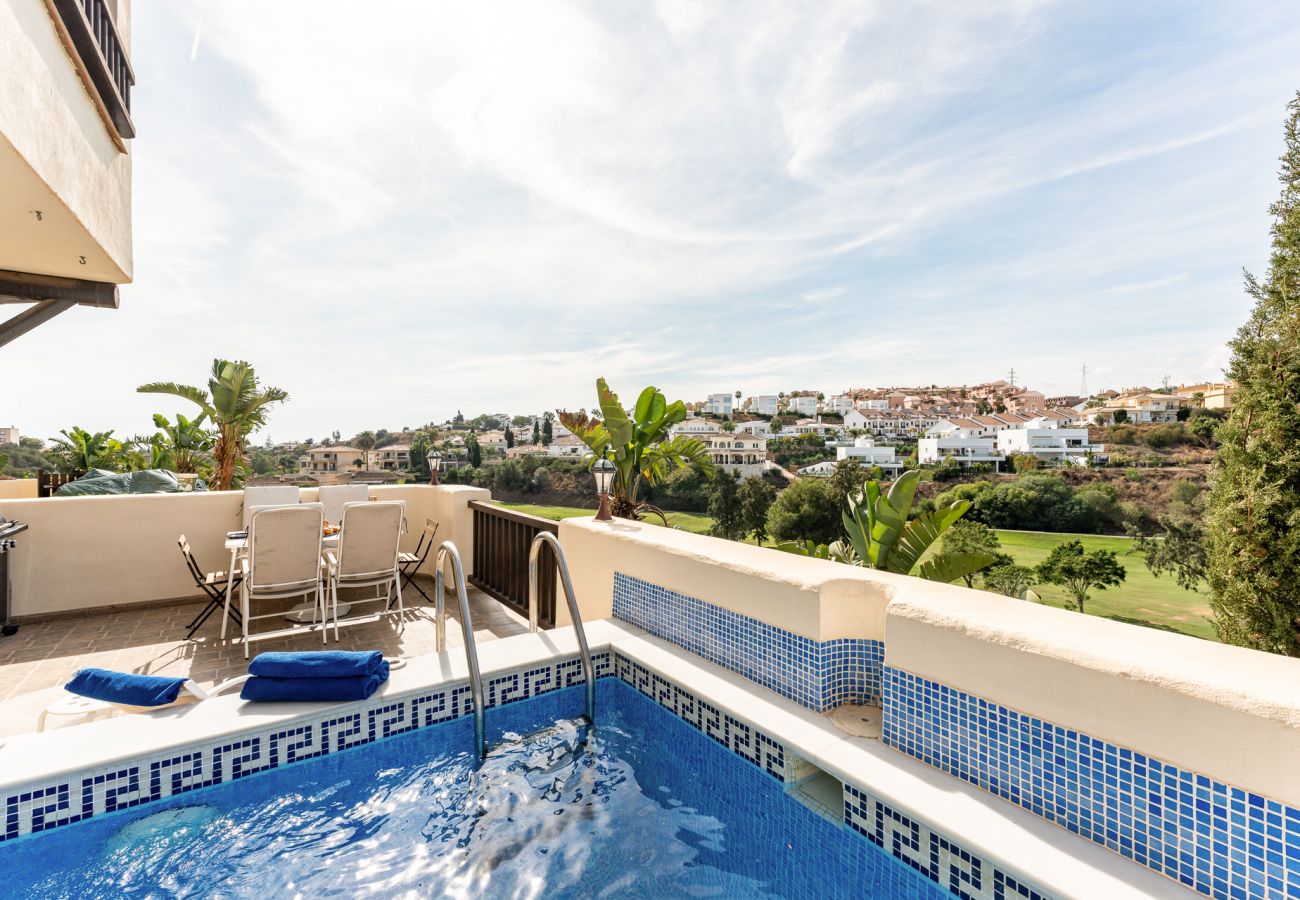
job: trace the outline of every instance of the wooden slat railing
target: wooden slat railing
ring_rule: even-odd
[[[53,496],[60,487],[81,477],[84,473],[48,472],[41,470],[38,474],[38,497],[44,498]]]
[[[547,531],[558,534],[558,522],[517,512],[486,502],[472,501],[474,543],[471,583],[509,608],[524,616],[528,616],[528,558],[532,542],[539,532]],[[539,556],[539,625],[544,628],[555,627],[556,560],[550,548],[544,545]]]

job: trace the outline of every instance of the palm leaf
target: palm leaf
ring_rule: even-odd
[[[612,445],[618,450],[633,442],[633,427],[617,396],[608,386],[603,378],[597,378],[598,398],[605,427],[608,431]]]
[[[951,583],[984,569],[996,562],[998,557],[983,551],[940,554],[921,564],[916,573],[919,577],[933,581]]]
[[[190,385],[182,385],[172,382],[155,382],[139,386],[136,392],[171,395],[186,399],[196,404],[207,414],[214,415],[214,411],[206,391]]]
[[[899,536],[887,568],[891,571],[906,574],[912,570],[931,545],[940,538],[945,531],[966,512],[971,502],[962,500],[945,508],[920,514],[903,529]]]

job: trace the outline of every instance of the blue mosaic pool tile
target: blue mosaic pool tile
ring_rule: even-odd
[[[53,783],[28,785],[0,797],[5,819],[0,841],[73,823],[90,817],[161,799],[307,759],[335,753],[401,733],[428,727],[472,712],[473,705],[468,684],[462,683],[380,700],[360,708],[298,720],[273,729],[250,733],[68,776]],[[491,676],[485,686],[485,703],[488,709],[584,682],[580,659],[574,658],[545,663],[527,670]],[[605,650],[591,655],[597,679],[614,675],[612,654]]]
[[[1267,898],[1300,897],[1300,810],[1074,730],[1024,714],[892,667],[886,667],[884,677],[883,742],[1012,802],[1193,889],[1215,898]]]
[[[820,642],[622,573],[614,573],[613,615],[809,708],[822,711],[847,703],[881,704],[881,676],[884,660],[884,642],[864,639],[842,639]]]
[[[691,726],[782,782],[785,778],[785,747],[772,736],[719,710],[715,706],[638,663],[618,654],[614,665],[617,677],[680,718]]]

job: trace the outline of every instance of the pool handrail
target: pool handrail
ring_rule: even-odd
[[[564,590],[573,627],[578,641],[585,682],[586,696],[586,715],[589,723],[594,724],[595,701],[595,673],[570,574],[562,547],[556,535],[543,530],[537,534],[531,544],[528,563],[529,579],[528,607],[529,619],[529,633],[538,632],[538,612],[539,554],[543,544],[549,544],[553,550]]]
[[[476,760],[481,762],[486,754],[486,744],[484,722],[484,702],[482,684],[462,561],[458,550],[452,542],[446,541],[440,545],[435,561],[436,631],[436,648],[439,653],[445,651],[445,606],[444,573],[446,558],[451,559],[470,678],[471,695],[473,707]]]

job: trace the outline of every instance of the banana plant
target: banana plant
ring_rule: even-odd
[[[168,382],[155,382],[138,387],[137,392],[173,395],[188,400],[196,405],[216,429],[213,448],[213,468],[210,481],[214,490],[226,490],[234,487],[246,469],[244,451],[248,437],[266,424],[269,407],[288,400],[288,393],[278,388],[261,386],[253,367],[246,362],[215,359],[206,389],[199,387]]]
[[[192,420],[178,413],[174,423],[161,414],[153,414],[154,426],[161,430],[150,439],[153,445],[161,451],[160,458],[165,463],[154,467],[169,467],[177,473],[198,473],[200,464],[206,463],[216,440],[212,432],[203,427],[207,414],[203,412]]]
[[[842,514],[847,542],[837,541],[830,545],[815,545],[810,541],[781,543],[778,548],[788,552],[948,583],[984,569],[998,561],[993,554],[980,551],[936,554],[922,563],[922,558],[950,527],[968,511],[971,502],[963,500],[935,510],[923,512],[909,520],[919,480],[919,472],[909,471],[900,476],[885,492],[875,480],[865,481],[862,491],[848,498],[848,510]]]
[[[85,472],[95,468],[111,467],[124,447],[121,442],[113,438],[113,430],[92,433],[75,425],[70,431],[64,429],[60,432],[63,437],[53,439],[51,453],[58,458],[67,471]]]
[[[600,418],[584,412],[557,411],[560,422],[592,451],[590,463],[607,458],[616,466],[610,490],[612,513],[623,518],[637,518],[642,510],[654,511],[652,505],[640,502],[642,483],[653,486],[660,483],[676,468],[694,466],[709,476],[713,473],[712,463],[702,442],[684,435],[670,436],[671,427],[685,419],[688,413],[682,401],[667,402],[663,393],[651,385],[642,391],[630,415],[602,377],[596,381]]]

